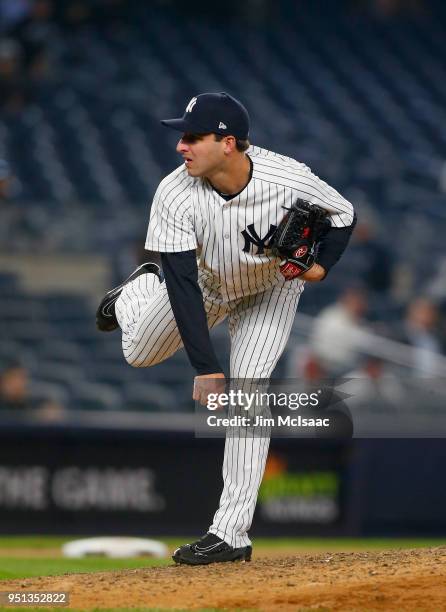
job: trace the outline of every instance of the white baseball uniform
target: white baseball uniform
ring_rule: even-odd
[[[353,206],[335,190],[312,173],[307,166],[292,159],[252,145],[247,152],[253,164],[252,178],[242,192],[229,201],[221,197],[206,179],[190,177],[183,164],[161,181],[153,200],[145,249],[165,253],[173,253],[197,249],[198,263],[198,279],[210,328],[228,318],[231,341],[230,378],[268,379],[284,349],[288,339],[299,299],[305,284],[302,280],[285,281],[278,268],[278,260],[265,250],[268,240],[286,212],[282,209],[300,198],[327,209],[333,227],[347,227],[353,223]],[[166,359],[180,348],[182,344],[165,285],[154,274],[143,274],[125,287],[116,304],[116,315],[122,331],[122,345],[126,361],[136,367],[149,367]],[[227,437],[223,465],[224,484],[219,507],[209,530],[234,547],[248,546],[250,542],[247,533],[251,524],[269,447],[269,436],[245,438]]]

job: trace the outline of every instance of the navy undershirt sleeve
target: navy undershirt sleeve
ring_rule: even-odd
[[[319,243],[316,262],[324,268],[327,273],[341,257],[347,246],[356,223],[357,219],[356,213],[355,212],[352,224],[347,227],[338,228],[332,227],[328,230],[321,242]]]
[[[203,296],[198,283],[198,270],[195,250],[176,253],[161,253],[162,266],[170,302],[183,343],[191,364],[195,369],[198,375],[207,374],[222,373],[223,369],[219,363],[210,339],[206,315],[203,303]]]

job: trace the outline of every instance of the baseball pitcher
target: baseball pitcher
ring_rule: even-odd
[[[231,338],[230,377],[238,379],[269,379],[286,345],[304,283],[322,281],[345,250],[355,223],[353,206],[335,190],[313,174],[307,166],[292,159],[249,143],[249,114],[240,102],[226,93],[204,93],[191,99],[182,117],[161,122],[181,134],[176,149],[182,158],[182,164],[161,181],[153,199],[145,249],[161,253],[164,281],[157,265],[148,262],[138,268],[119,286],[107,293],[98,308],[97,325],[102,332],[121,328],[124,358],[134,367],[149,367],[167,359],[183,345],[195,371],[193,398],[205,404],[208,394],[220,391],[225,375],[210,340],[209,329],[227,319]],[[268,453],[269,435],[257,437],[227,437],[223,462],[223,489],[218,508],[204,538],[175,550],[173,561],[193,565],[250,559],[252,550],[248,534]]]

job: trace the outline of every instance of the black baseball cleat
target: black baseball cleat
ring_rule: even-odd
[[[161,282],[162,278],[160,269],[158,265],[147,261],[135,269],[125,281],[118,286],[108,292],[102,300],[96,312],[96,326],[98,330],[105,332],[113,331],[119,327],[116,317],[115,310],[115,305],[116,301],[120,295],[124,286],[135,279],[139,276],[145,273],[151,273],[156,274]]]
[[[220,562],[243,561],[251,561],[252,547],[248,546],[239,548],[235,548],[231,546],[212,533],[208,533],[203,537],[194,543],[184,545],[176,549],[172,557],[175,562],[179,564],[198,565]]]

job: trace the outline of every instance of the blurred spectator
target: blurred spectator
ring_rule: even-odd
[[[436,302],[446,306],[446,256],[439,259],[436,263],[434,276],[429,281],[425,289],[427,296]]]
[[[29,13],[31,4],[30,0],[0,0],[0,32],[6,32],[13,27],[25,19]]]
[[[357,11],[363,11],[368,9],[377,16],[383,19],[391,18],[396,16],[409,15],[420,16],[426,13],[426,3],[421,0],[351,0],[352,8]]]
[[[384,17],[388,17],[405,14],[412,14],[416,15],[422,13],[423,5],[422,0],[372,0],[372,5],[378,15]]]
[[[392,257],[390,251],[384,242],[379,236],[378,225],[371,211],[364,212],[362,209],[349,247],[349,259],[355,262],[355,266],[357,277],[361,279],[370,291],[381,293],[387,292],[391,289],[392,281]]]
[[[337,278],[351,278],[360,279],[369,291],[380,296],[389,292],[392,288],[393,272],[393,258],[390,250],[380,234],[381,225],[376,212],[364,201],[365,195],[361,190],[351,189],[349,193],[349,200],[358,203],[358,220],[349,245],[347,257],[343,258],[337,265],[335,271]]]
[[[11,361],[3,366],[0,376],[0,407],[3,409],[9,409],[11,410],[29,408],[35,407],[33,402],[28,395],[28,373],[21,363],[17,360],[9,360]]]
[[[20,112],[24,107],[28,98],[28,88],[22,73],[22,53],[21,48],[18,42],[12,39],[3,39],[0,43],[0,109],[12,113]]]
[[[24,56],[24,68],[29,78],[41,79],[47,76],[49,72],[49,50],[54,44],[58,29],[52,20],[53,12],[53,2],[50,0],[34,0],[27,18],[18,25],[12,32],[14,36],[20,43],[22,47]]]
[[[38,417],[45,420],[55,420],[61,416],[63,412],[63,407],[55,401],[51,399],[33,398],[30,394],[29,389],[30,385],[28,372],[19,360],[12,359],[2,365],[0,376],[0,410],[16,411],[33,410]]]
[[[11,180],[11,174],[9,166],[5,160],[0,159],[0,201],[8,198],[9,188]]]
[[[287,363],[287,377],[292,378],[297,378],[300,380],[311,383],[323,380],[328,377],[327,373],[323,367],[320,361],[313,353],[310,347],[304,344],[296,343],[294,349],[290,352]]]
[[[405,394],[403,385],[384,360],[370,355],[365,355],[360,361],[359,367],[345,374],[346,382],[337,388],[341,391],[352,396],[345,401],[352,412],[354,419],[355,409],[363,409],[368,412],[374,412],[388,414],[405,407],[407,394]]]
[[[60,20],[64,28],[68,30],[75,31],[81,29],[92,22],[92,18],[91,3],[81,0],[73,0],[68,3],[64,3],[61,7],[57,7],[60,14]]]
[[[57,48],[56,42],[58,30],[57,26],[52,22],[53,4],[51,0],[36,0],[31,4],[27,5],[27,10],[23,9],[20,13],[20,18],[9,20],[8,37],[3,39],[0,43],[0,109],[12,114],[20,113],[31,100],[31,95],[35,88],[51,74],[50,49],[52,54]],[[4,5],[2,10],[7,10],[8,5]]]
[[[306,358],[303,363],[303,379],[309,382],[321,380],[327,377],[327,373],[322,366],[319,360],[313,355],[307,353]]]
[[[416,299],[410,303],[407,309],[405,319],[398,339],[419,350],[414,351],[414,368],[419,375],[428,376],[434,376],[438,371],[437,361],[436,356],[441,355],[441,346],[438,336],[438,331],[437,327],[439,316],[437,305],[427,298],[422,297]]]
[[[13,174],[9,165],[6,160],[0,159],[0,244],[4,250],[6,245],[10,242],[12,236],[22,236],[25,229],[25,218],[30,217],[25,208],[15,205],[20,197],[22,190],[20,182]]]
[[[350,288],[343,293],[335,304],[326,308],[315,318],[314,325],[310,338],[310,349],[324,371],[330,376],[339,376],[354,367],[361,344],[361,333],[365,328],[363,319],[368,307],[366,293],[361,288]]]

